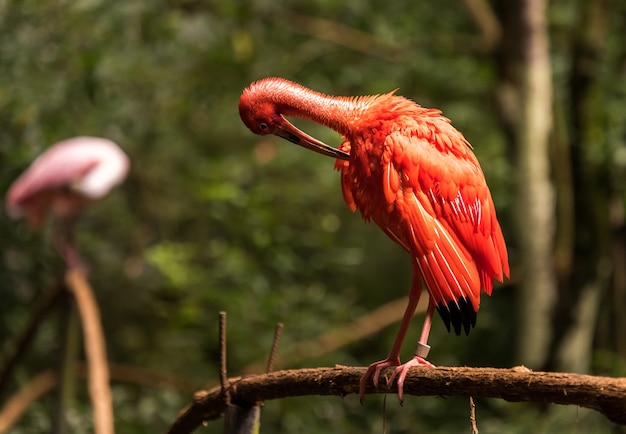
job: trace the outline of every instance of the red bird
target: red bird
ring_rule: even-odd
[[[82,208],[93,201],[102,198],[116,185],[123,181],[129,169],[130,163],[125,153],[113,142],[107,139],[95,137],[76,137],[55,144],[38,157],[31,165],[11,186],[6,197],[6,204],[9,215],[14,218],[26,217],[32,229],[39,229],[49,211],[59,217],[66,226],[64,235],[56,239],[59,250],[69,264],[78,265],[79,261],[72,242],[71,226],[75,218]]]
[[[377,385],[381,370],[387,367],[396,367],[392,380],[398,375],[398,396],[403,400],[403,385],[408,369],[413,366],[434,366],[426,360],[429,348],[427,343],[434,309],[438,311],[449,331],[452,326],[457,335],[475,326],[481,290],[491,295],[494,277],[500,281],[509,276],[508,256],[505,243],[485,177],[469,143],[438,110],[425,108],[393,92],[382,95],[354,97],[336,97],[323,94],[281,78],[267,78],[251,84],[244,90],[239,103],[240,116],[247,127],[256,134],[274,134],[325,155],[337,157],[336,168],[340,171],[344,199],[352,211],[358,210],[366,221],[372,220],[395,242],[404,248],[411,256],[413,273],[408,305],[393,345],[386,359],[371,364],[360,381],[360,398],[364,397],[365,387],[370,376]],[[399,356],[401,347],[424,285],[430,296],[425,320],[414,358],[402,365]],[[335,130],[345,138],[339,151],[305,134],[286,120],[285,115],[311,120]]]

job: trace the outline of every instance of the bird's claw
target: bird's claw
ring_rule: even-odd
[[[412,359],[407,362],[396,367],[391,377],[388,381],[388,384],[392,383],[396,377],[398,377],[397,381],[398,397],[401,405],[403,405],[404,399],[404,394],[403,387],[406,376],[409,370],[413,367],[424,367],[433,368],[436,366],[431,363],[422,357],[418,356],[414,356]]]
[[[395,360],[387,359],[372,363],[368,368],[364,375],[361,377],[360,382],[359,394],[360,402],[363,403],[365,392],[365,388],[368,381],[371,377],[374,385],[378,387],[378,383],[381,371],[389,367],[396,367],[400,365],[400,360]]]
[[[404,397],[403,386],[409,369],[419,366],[433,368],[435,366],[424,358],[416,355],[410,360],[404,364],[400,364],[399,360],[392,360],[386,359],[371,364],[368,368],[366,372],[361,378],[360,383],[359,394],[360,402],[363,403],[367,381],[372,377],[372,383],[377,387],[381,371],[389,367],[395,367],[394,371],[391,376],[387,381],[387,385],[391,385],[397,376],[398,397],[401,405],[404,403]]]

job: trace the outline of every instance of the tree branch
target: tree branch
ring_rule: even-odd
[[[408,301],[408,296],[404,296],[385,304],[357,318],[351,322],[331,329],[320,335],[312,341],[308,340],[298,342],[281,352],[280,365],[285,366],[296,366],[304,361],[318,358],[372,335],[389,326],[401,320]],[[266,372],[262,363],[254,362],[241,369],[243,374],[255,374],[259,372]],[[420,299],[415,314],[426,312],[429,298],[425,293]]]
[[[32,312],[28,323],[11,349],[11,351],[6,361],[0,369],[0,390],[3,390],[9,381],[13,376],[13,372],[20,359],[28,349],[41,324],[48,314],[65,293],[65,287],[59,282],[50,290],[45,292],[40,298]]]
[[[502,35],[502,27],[497,17],[493,11],[487,0],[464,0],[464,4],[481,33],[482,45],[484,52],[492,52],[494,49],[500,42]]]
[[[289,14],[288,19],[283,22],[291,31],[309,36],[357,51],[372,56],[381,58],[387,61],[394,62],[403,61],[409,53],[407,47],[384,42],[380,40],[373,35],[331,20],[306,16],[301,14]]]
[[[18,422],[30,405],[58,386],[59,380],[57,373],[51,369],[47,369],[34,377],[14,394],[4,401],[0,410],[0,434],[7,432]],[[117,382],[132,384],[144,387],[160,388],[174,391],[183,394],[191,393],[199,387],[199,382],[190,379],[131,365],[119,364],[109,362],[111,379]],[[76,372],[80,377],[87,377],[87,365],[82,362],[77,362],[75,366]]]
[[[411,369],[404,384],[405,395],[426,396],[465,396],[498,398],[513,402],[527,401],[579,406],[597,410],[614,423],[626,425],[626,378],[614,378],[562,373],[534,372],[524,367],[508,369],[459,367],[455,368],[439,367],[431,369]],[[322,368],[279,371],[262,375],[230,379],[229,394],[233,402],[250,405],[257,402],[288,397],[316,395],[336,395],[341,397],[358,392],[359,381],[366,368],[338,366],[334,368]],[[191,404],[184,409],[170,428],[168,434],[189,434],[205,421],[219,419],[225,410],[225,404],[219,386],[206,391],[200,391],[196,393]],[[395,383],[387,387],[383,382],[376,388],[370,383],[365,393],[395,393],[397,389]]]
[[[19,420],[30,404],[36,400],[45,393],[57,385],[58,379],[53,370],[46,370],[34,378],[24,387],[8,399],[5,402],[0,410],[0,433],[5,434]]]
[[[93,406],[94,422],[94,431],[98,434],[114,434],[113,406],[109,380],[109,369],[107,361],[105,339],[101,324],[98,306],[96,300],[84,274],[81,269],[75,267],[68,270],[66,274],[66,283],[70,291],[74,294],[80,315],[84,336],[84,343],[87,362],[89,390]]]

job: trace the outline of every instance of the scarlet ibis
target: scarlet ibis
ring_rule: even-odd
[[[493,202],[483,173],[469,143],[437,109],[425,108],[392,92],[380,95],[354,97],[330,96],[281,78],[267,78],[253,83],[243,91],[239,103],[239,111],[244,124],[255,134],[274,134],[325,155],[337,157],[335,168],[340,171],[343,196],[350,211],[359,210],[365,221],[373,220],[385,234],[410,254],[413,274],[408,303],[395,340],[386,359],[371,364],[360,381],[360,398],[363,399],[366,385],[371,377],[376,386],[381,372],[386,367],[396,367],[390,382],[397,376],[398,396],[403,401],[403,385],[408,369],[414,366],[434,366],[425,359],[430,348],[427,343],[434,309],[438,311],[448,330],[452,327],[457,335],[475,326],[481,290],[491,295],[494,277],[500,281],[509,276],[508,254]],[[403,365],[400,361],[400,350],[424,284],[429,294],[427,313],[414,357]],[[344,140],[338,150],[307,135],[287,121],[284,116],[291,116],[316,122],[340,133]]]
[[[64,227],[64,233],[57,236],[57,247],[69,265],[78,265],[79,261],[73,245],[72,232],[73,221],[81,209],[93,201],[102,198],[116,185],[124,181],[130,166],[129,157],[113,142],[105,138],[82,136],[69,139],[56,143],[35,159],[28,169],[11,185],[6,197],[6,204],[9,215],[14,218],[25,217],[33,230],[40,228],[49,212],[58,217]]]

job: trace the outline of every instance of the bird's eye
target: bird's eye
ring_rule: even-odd
[[[261,123],[259,126],[260,129],[262,130],[266,130],[268,127],[269,126],[265,123]]]

